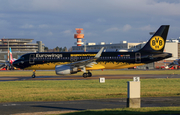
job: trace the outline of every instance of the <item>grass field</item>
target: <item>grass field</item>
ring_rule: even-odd
[[[180,107],[144,107],[142,108],[136,109],[126,108],[110,109],[96,110],[82,111],[69,113],[61,114],[62,115],[180,115]]]
[[[180,70],[105,70],[103,71],[100,70],[96,71],[92,71],[92,74],[95,75],[119,75],[134,74],[180,74]],[[16,70],[14,71],[0,71],[0,77],[4,77],[4,76],[8,77],[17,76],[21,77],[21,76],[25,77],[23,76],[31,76],[33,72],[31,71]],[[36,76],[57,76],[55,72],[56,71],[36,71]],[[77,74],[70,74],[73,76],[82,76],[82,72],[78,72]]]
[[[36,101],[56,101],[79,100],[89,99],[116,98],[127,98],[127,81],[132,81],[132,79],[117,79],[115,80],[108,80],[104,83],[100,84],[98,80],[60,80],[54,81],[56,80],[36,81],[16,81],[0,82],[0,102],[13,102]],[[180,96],[180,79],[141,79],[141,97],[149,97]],[[180,107],[151,107],[152,108],[129,109],[131,108],[110,109],[82,111],[70,113],[66,113],[66,115],[82,115],[86,114],[91,115],[97,115],[101,114],[106,115],[124,114],[129,115],[138,114],[145,115],[150,114],[148,115],[155,114],[165,114],[178,115],[180,112]],[[180,70],[122,70],[107,70],[103,71],[92,71],[93,75],[119,75],[136,74],[134,75],[141,74],[180,74]],[[0,71],[0,77],[4,77],[23,76],[21,77],[27,76],[31,76],[33,71]],[[37,71],[36,74],[38,76],[56,76],[55,71]],[[73,75],[74,76],[78,75],[82,75],[81,71],[80,73]]]
[[[14,102],[35,101],[56,101],[75,100],[92,99],[113,98],[120,98],[127,97],[127,81],[133,81],[129,79],[117,79],[115,80],[106,80],[106,82],[105,83],[101,83],[100,84],[98,80],[59,80],[57,81],[53,80],[47,81],[49,80],[43,81],[16,81],[0,82],[0,102]],[[141,82],[141,96],[144,97],[167,96],[180,96],[180,79],[142,79]]]

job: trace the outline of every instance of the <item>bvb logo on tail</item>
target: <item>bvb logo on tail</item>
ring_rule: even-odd
[[[164,39],[162,37],[158,36],[154,36],[150,41],[150,45],[152,49],[157,50],[161,50],[164,46],[165,42],[164,44]]]

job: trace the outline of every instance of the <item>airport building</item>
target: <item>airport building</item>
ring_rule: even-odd
[[[22,55],[26,53],[39,52],[44,52],[44,43],[43,45],[42,41],[37,41],[36,43],[32,43],[33,39],[29,39],[17,38],[4,38],[0,39],[0,60],[7,60],[8,56],[8,47],[12,47],[11,48],[13,56],[13,58],[17,58],[16,59],[20,57]]]
[[[86,45],[82,46],[72,46],[72,51],[77,52],[85,51],[92,52],[98,52],[103,46],[106,52],[107,51],[135,51],[141,48],[143,48],[141,47],[145,44],[143,43],[127,43],[127,41],[122,41],[124,42],[114,44],[110,43],[111,44],[106,44],[105,42],[101,42],[101,43],[96,45],[96,43],[87,43]]]

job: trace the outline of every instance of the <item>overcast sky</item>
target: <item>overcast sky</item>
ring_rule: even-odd
[[[155,31],[162,25],[170,25],[170,31],[169,29],[168,39],[173,38],[180,38],[180,0],[0,0],[0,38],[25,38],[34,39],[33,43],[37,41],[42,41],[46,46],[50,48],[54,48],[57,46],[62,47],[66,46],[68,48],[75,45],[76,39],[74,39],[74,34],[76,33],[75,28],[84,28],[83,32],[85,35],[85,39],[89,42],[94,42],[98,43],[102,42],[111,43],[118,43],[122,41],[135,42],[147,41],[151,37],[148,32]]]

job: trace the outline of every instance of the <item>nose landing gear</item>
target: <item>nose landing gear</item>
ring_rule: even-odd
[[[33,70],[33,73],[32,78],[35,78],[36,77],[35,72],[37,70]]]

